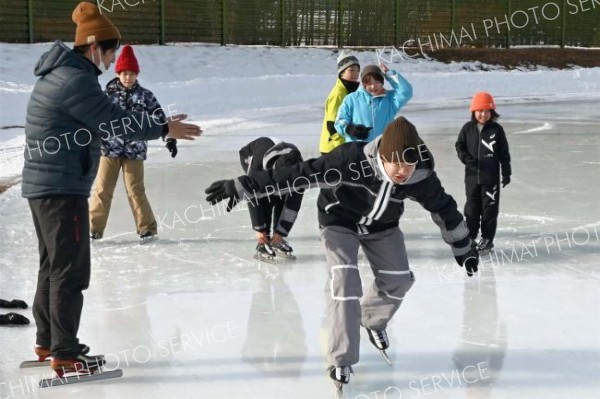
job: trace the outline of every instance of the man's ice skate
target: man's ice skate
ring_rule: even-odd
[[[146,244],[153,241],[157,239],[157,236],[153,233],[147,231],[139,234],[139,244],[142,245]]]
[[[373,330],[365,327],[370,341],[380,352],[389,366],[392,366],[391,360],[389,358],[386,351],[389,347],[389,341],[385,330]]]
[[[101,369],[105,364],[104,356],[89,356],[80,354],[73,358],[66,359],[52,358],[49,365],[55,374],[54,378],[43,378],[39,383],[39,388],[45,388],[54,386],[108,379],[121,377],[124,373],[120,369],[105,371]]]
[[[481,256],[485,256],[493,252],[494,245],[493,242],[486,238],[482,238],[479,242],[477,246],[477,249],[480,255]]]
[[[280,255],[284,258],[294,260],[297,258],[293,255],[293,249],[285,239],[281,239],[278,243],[274,244],[272,243],[271,245],[272,247],[278,255]]]
[[[273,264],[277,264],[276,253],[272,246],[269,244],[258,244],[256,248],[256,253],[253,258],[262,261]]]
[[[333,381],[336,388],[336,394],[338,398],[343,398],[343,385],[348,384],[350,379],[350,375],[353,371],[351,366],[331,366],[328,368],[329,376]]]
[[[38,360],[24,361],[20,364],[20,368],[28,368],[35,367],[50,366],[51,353],[50,349],[51,348],[35,344],[34,351],[37,356],[38,356]],[[81,354],[86,355],[89,353],[90,349],[87,345],[83,344],[79,344]],[[105,357],[102,355],[98,355],[95,357]]]

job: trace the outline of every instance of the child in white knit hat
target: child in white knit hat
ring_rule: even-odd
[[[334,86],[328,96],[325,105],[325,114],[322,127],[319,149],[322,154],[328,153],[338,146],[345,142],[344,138],[337,132],[334,126],[338,110],[344,98],[349,94],[357,90],[359,86],[360,65],[358,59],[348,51],[342,50],[337,59],[337,78]]]

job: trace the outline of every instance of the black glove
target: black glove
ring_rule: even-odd
[[[178,152],[177,147],[177,140],[172,138],[168,138],[166,141],[166,147],[169,151],[171,153],[171,157],[174,159]]]
[[[21,300],[16,300],[8,301],[0,299],[0,308],[18,308],[27,309],[28,307],[27,303]]]
[[[470,166],[478,167],[478,161],[470,156],[466,156],[468,157],[465,157],[465,165]]]
[[[205,191],[206,196],[206,200],[213,205],[217,204],[217,203],[226,199],[230,199],[227,205],[227,212],[230,212],[237,203],[239,199],[239,196],[235,188],[234,180],[220,180],[212,183]]]
[[[30,323],[29,319],[26,318],[26,317],[16,313],[9,313],[4,315],[0,315],[0,325],[26,325]]]
[[[479,258],[479,254],[474,245],[472,245],[470,250],[465,254],[461,256],[455,256],[456,261],[460,266],[464,266],[469,277],[478,271]]]
[[[502,186],[503,188],[509,184],[510,184],[511,181],[510,176],[504,176],[502,179]]]
[[[349,124],[346,128],[346,133],[350,136],[359,140],[363,140],[367,139],[369,132],[372,128],[361,124],[353,125],[355,124]]]

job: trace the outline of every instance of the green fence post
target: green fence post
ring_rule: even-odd
[[[221,46],[225,46],[226,44],[226,28],[227,30],[226,22],[227,18],[226,17],[226,0],[221,0]]]
[[[456,0],[452,0],[451,3],[451,35],[455,30],[455,23],[456,5]]]
[[[342,48],[343,46],[342,40],[343,34],[342,35],[343,23],[343,15],[342,4],[342,0],[338,0],[338,39],[337,37],[338,44],[338,48]]]
[[[285,0],[280,0],[280,8],[279,12],[280,24],[280,39],[281,41],[280,46],[284,48],[286,44],[285,39]]]
[[[166,41],[166,28],[165,24],[166,20],[165,15],[165,2],[164,0],[160,0],[159,8],[160,18],[160,33],[159,44],[161,45],[165,45]]]
[[[507,26],[506,48],[507,49],[509,49],[511,45],[511,41],[510,26]],[[507,0],[507,14],[508,18],[510,18],[512,6],[511,5],[511,0]]]
[[[396,0],[395,3],[395,46],[398,46],[400,41],[400,0]]]
[[[562,5],[562,16],[561,37],[561,42],[560,47],[563,49],[566,43],[566,4],[567,4],[566,0],[563,0]]]
[[[28,35],[29,43],[34,43],[34,39],[33,20],[33,0],[28,0]]]

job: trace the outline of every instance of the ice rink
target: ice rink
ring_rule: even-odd
[[[204,190],[213,180],[240,175],[237,150],[251,139],[265,135],[296,143],[305,155],[316,155],[316,132],[320,131],[321,108],[315,107],[262,118],[255,126],[208,128],[204,137],[181,147],[176,163],[171,163],[166,152],[153,156],[146,166],[146,190],[160,226],[158,242],[138,246],[132,218],[121,183],[116,193],[104,240],[92,244],[93,282],[86,294],[79,338],[96,352],[107,353],[108,368],[122,368],[125,375],[121,379],[38,390],[35,383],[47,369],[18,369],[19,362],[31,358],[36,327],[1,328],[0,398],[204,398],[217,399],[334,398],[334,388],[326,374],[321,345],[326,269],[316,221],[316,190],[309,191],[289,240],[299,260],[274,266],[252,260],[255,243],[246,210],[226,214],[204,203]],[[499,112],[511,146],[513,181],[502,193],[495,254],[483,259],[478,275],[469,279],[458,265],[427,212],[409,200],[401,224],[416,282],[388,329],[393,367],[389,367],[363,334],[360,361],[345,392],[350,399],[447,398],[590,399],[600,397],[600,201],[600,144],[598,103],[588,101],[538,102],[504,104]],[[29,209],[18,185],[0,196],[1,298],[18,298],[33,302],[38,256]],[[410,107],[404,114],[415,123],[434,156],[441,181],[460,206],[464,205],[463,171],[453,148],[459,128],[465,121],[463,108]],[[361,254],[360,269],[364,286],[373,278],[365,258]],[[30,308],[21,313],[32,318]]]
[[[289,240],[299,260],[275,266],[253,261],[255,241],[246,209],[227,213],[204,202],[204,189],[214,180],[240,175],[238,148],[260,136],[272,136],[297,144],[306,158],[316,156],[324,100],[334,81],[336,53],[327,49],[181,46],[136,46],[142,69],[140,83],[154,91],[163,106],[185,112],[206,130],[202,138],[192,143],[179,143],[179,155],[173,160],[160,142],[151,142],[146,169],[146,190],[159,225],[159,241],[140,247],[122,183],[118,185],[104,239],[92,247],[92,283],[86,293],[79,338],[97,353],[106,353],[109,369],[123,368],[124,378],[38,390],[37,382],[49,369],[18,369],[20,362],[33,357],[35,326],[0,328],[0,398],[206,398],[217,399],[332,398],[335,390],[325,372],[321,328],[327,272],[316,221],[316,190],[308,192]],[[416,282],[389,327],[391,368],[363,335],[360,361],[345,392],[348,399],[448,398],[589,399],[600,397],[600,210],[599,68],[563,70],[507,71],[490,65],[485,73],[472,63],[444,64],[420,59],[392,63],[414,86],[414,97],[401,113],[414,122],[434,156],[441,182],[462,208],[464,204],[463,170],[453,149],[457,134],[468,117],[468,102],[474,91],[487,90],[494,94],[510,146],[513,172],[512,182],[502,193],[495,255],[482,259],[479,275],[469,279],[459,267],[430,217],[417,203],[408,201],[401,224]],[[1,43],[0,123],[0,178],[18,179],[23,162],[23,128],[4,128],[24,124],[26,104],[35,81],[31,68],[50,44],[17,45]],[[0,298],[33,301],[38,263],[37,244],[29,209],[18,184],[0,196]],[[365,257],[360,255],[360,268],[364,286],[373,278]],[[377,62],[374,51],[357,52],[362,65]],[[114,75],[108,74],[100,79],[102,86]],[[33,320],[30,308],[21,313]]]

